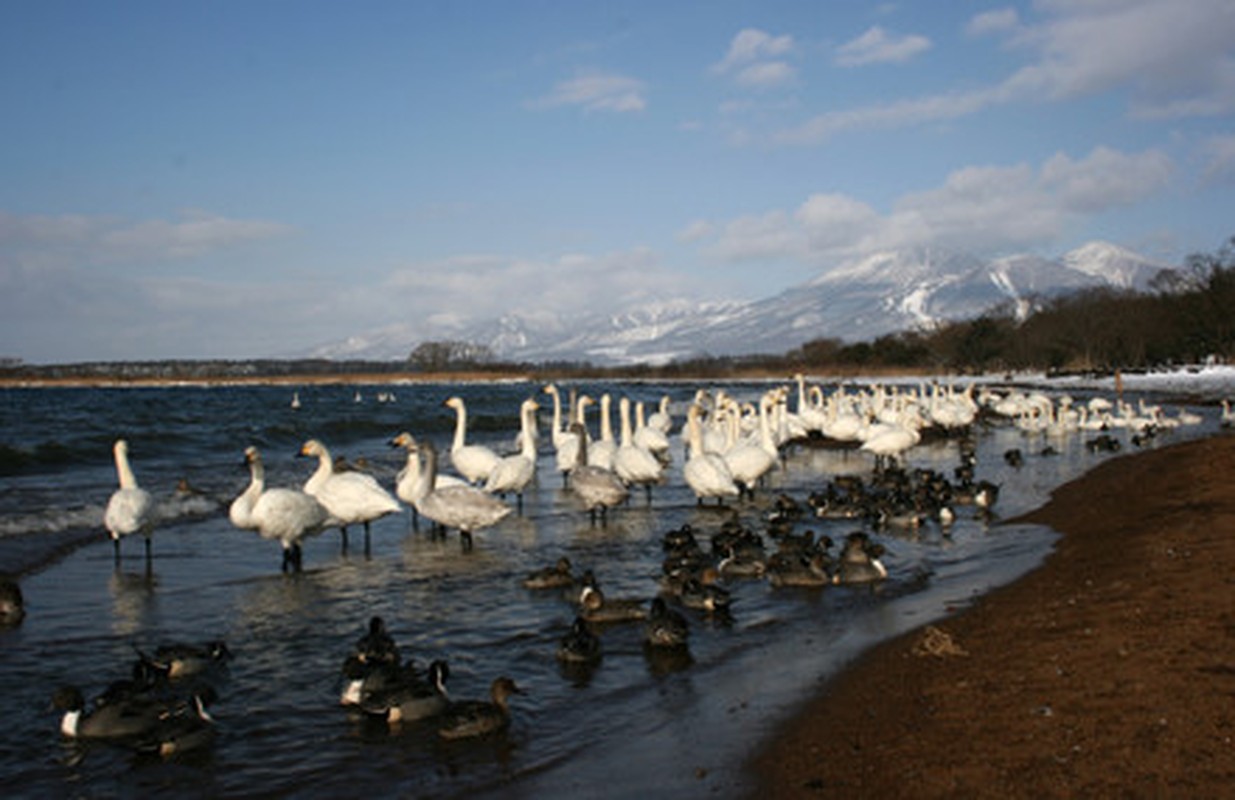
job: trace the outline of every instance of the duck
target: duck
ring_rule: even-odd
[[[445,712],[451,703],[446,687],[446,681],[449,676],[449,669],[446,660],[437,659],[431,662],[427,671],[427,679],[401,682],[390,688],[373,694],[362,702],[362,708],[368,714],[384,718],[391,726],[430,718]]]
[[[582,423],[576,422],[570,426],[579,443],[578,461],[569,473],[569,486],[590,514],[591,520],[595,524],[598,509],[602,518],[607,517],[608,508],[621,504],[629,497],[628,488],[614,472],[589,463],[590,447],[586,440],[586,432]]]
[[[19,584],[15,581],[3,578],[0,582],[0,628],[12,627],[17,625],[25,618],[24,599]]]
[[[138,750],[167,758],[197,750],[213,742],[215,731],[214,720],[207,710],[207,705],[214,700],[214,691],[208,687],[201,692],[194,693],[187,704],[167,711],[162,715],[152,729],[140,735],[136,745]]]
[[[424,442],[418,446],[425,454],[424,470],[420,478],[427,488],[420,502],[420,514],[446,528],[456,528],[460,531],[461,545],[466,552],[472,550],[474,533],[497,524],[512,512],[511,506],[471,485],[437,487],[437,450],[431,442]]]
[[[144,538],[146,565],[149,570],[151,559],[151,536],[153,531],[155,506],[151,494],[139,486],[129,461],[128,452],[128,442],[124,439],[117,439],[113,445],[113,455],[118,478],[119,488],[110,496],[104,515],[104,525],[113,542],[116,567],[120,565],[120,538],[140,532]]]
[[[347,547],[347,526],[359,523],[363,524],[365,535],[365,553],[369,552],[370,522],[400,510],[399,502],[370,475],[359,472],[336,472],[330,453],[323,443],[311,438],[303,444],[299,454],[306,457],[318,457],[319,467],[303,486],[303,491],[316,499],[329,513],[332,523],[340,528],[344,552]]]
[[[688,608],[710,612],[723,612],[728,610],[732,603],[731,593],[715,583],[714,579],[689,576],[680,585],[677,596],[682,605]],[[706,573],[719,576],[714,570]]]
[[[456,425],[450,453],[452,465],[468,482],[474,485],[483,484],[496,466],[500,459],[497,453],[487,446],[476,444],[468,444],[466,440],[467,412],[464,400],[457,396],[453,396],[444,401],[445,406],[453,409],[456,414]]]
[[[63,686],[55,691],[52,701],[55,708],[63,712],[59,729],[64,737],[76,739],[115,739],[134,738],[153,731],[167,709],[165,705],[144,695],[118,696],[110,698],[107,702],[97,703],[92,711],[87,714],[85,699],[80,690],[73,686]]]
[[[537,454],[536,450],[535,415],[540,406],[531,398],[523,401],[520,408],[521,432],[520,440],[521,444],[520,452],[500,459],[491,470],[484,484],[484,491],[503,496],[509,492],[515,493],[517,498],[517,512],[522,515],[524,490],[535,479]]]
[[[573,664],[594,663],[601,658],[601,643],[599,638],[591,629],[587,621],[582,616],[576,616],[569,631],[560,640],[555,655],[558,661]]]
[[[355,644],[355,655],[361,663],[370,664],[382,663],[397,666],[401,663],[401,656],[393,638],[389,633],[383,618],[374,614],[369,620],[366,632]]]
[[[701,505],[706,498],[716,497],[718,504],[723,504],[725,498],[738,497],[740,492],[724,459],[719,454],[706,450],[703,443],[700,419],[701,407],[697,404],[692,404],[688,410],[687,423],[689,454],[683,469],[683,477],[696,496],[697,502]]]
[[[345,659],[341,669],[342,681],[342,688],[339,701],[341,706],[352,707],[363,707],[374,696],[402,685],[420,681],[414,662],[398,663],[380,660],[368,661],[362,659],[360,655],[354,653]]]
[[[778,587],[815,587],[833,584],[833,576],[829,570],[830,558],[823,552],[815,552],[810,554],[797,554],[790,557],[775,559],[768,569],[767,575],[770,585]]]
[[[477,737],[504,730],[510,725],[509,699],[512,695],[525,693],[510,677],[503,676],[494,680],[490,689],[491,701],[469,700],[450,703],[440,716],[437,731],[440,737],[447,740],[457,740]]]
[[[140,655],[168,679],[177,680],[197,676],[220,667],[232,658],[232,653],[223,640],[216,640],[200,645],[177,643],[158,646],[152,656]]]
[[[649,614],[644,627],[644,642],[647,646],[657,648],[678,648],[686,646],[689,638],[689,629],[686,619],[679,613],[669,608],[663,598],[657,597],[651,601]]]
[[[571,587],[577,581],[572,573],[572,565],[568,557],[561,555],[553,565],[547,566],[531,572],[523,579],[522,584],[525,588],[536,590]]]
[[[589,622],[604,623],[639,621],[647,619],[648,613],[645,602],[641,599],[629,598],[607,598],[597,585],[585,585],[580,595],[580,615]]]
[[[256,530],[262,538],[279,541],[283,549],[282,572],[298,572],[302,570],[302,541],[309,536],[319,533],[332,522],[330,515],[318,499],[303,491],[290,488],[266,488],[264,467],[261,455],[255,445],[245,449],[245,462],[250,470],[250,484],[242,494],[234,500],[229,509],[229,518],[233,525],[241,529]]]
[[[884,552],[883,547],[871,541],[866,532],[856,531],[847,536],[836,566],[833,582],[837,584],[857,584],[881,581],[888,577],[888,571],[879,558]]]
[[[427,483],[421,480],[422,468],[421,457],[415,438],[409,432],[402,432],[390,440],[389,446],[405,449],[407,453],[405,466],[396,474],[395,495],[411,509],[413,527],[418,528],[419,520],[419,504],[428,489]],[[469,484],[461,478],[438,471],[436,486],[444,488],[451,486],[465,486]]]

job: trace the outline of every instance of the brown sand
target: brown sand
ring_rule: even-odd
[[[823,689],[753,761],[760,797],[1235,797],[1235,437],[1228,435],[1113,459],[1055,492],[1048,505],[1027,517],[1064,534],[1044,566],[1012,585],[996,591],[962,614],[877,647]]]

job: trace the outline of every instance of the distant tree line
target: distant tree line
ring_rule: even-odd
[[[1100,372],[1235,359],[1235,240],[1233,236],[1216,253],[1189,255],[1182,269],[1159,272],[1146,291],[1094,288],[1035,302],[1036,311],[1021,320],[1012,301],[972,319],[944,323],[931,330],[904,331],[850,344],[835,338],[814,339],[785,353],[736,356],[702,355],[661,365],[641,364],[603,368],[584,361],[530,363],[499,360],[487,346],[452,340],[419,343],[404,361],[304,359],[278,360],[178,360],[29,365],[14,357],[0,358],[0,378],[147,380],[241,379],[327,375],[381,375],[464,372],[569,377],[593,376],[633,379],[666,379],[704,376],[718,378],[755,374],[784,374],[797,371],[833,372],[926,371],[977,372],[1040,370],[1051,372]]]

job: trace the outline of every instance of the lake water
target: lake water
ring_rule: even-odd
[[[650,598],[658,592],[663,534],[688,522],[704,541],[733,513],[757,532],[776,492],[801,500],[840,474],[870,474],[871,457],[853,450],[793,447],[756,500],[701,510],[680,476],[684,453],[676,439],[667,482],[594,526],[562,487],[547,434],[549,399],[537,384],[511,383],[299,387],[300,409],[290,408],[293,386],[0,390],[0,571],[19,575],[29,614],[22,625],[0,633],[1,790],[6,797],[163,795],[424,796],[624,797],[671,791],[732,796],[747,789],[742,760],[822,681],[871,644],[946,615],[1040,563],[1055,536],[1049,529],[984,521],[965,508],[948,537],[929,524],[912,535],[871,531],[887,549],[888,580],[877,586],[788,591],[759,580],[732,581],[734,618],[726,625],[692,613],[689,660],[667,661],[646,656],[637,625],[603,630],[603,661],[590,674],[564,673],[553,655],[575,612],[559,594],[526,591],[519,582],[527,573],[567,555],[577,570],[592,567],[608,595]],[[469,403],[469,439],[512,451],[520,400],[533,395],[542,403],[539,475],[519,514],[476,536],[474,551],[462,553],[456,534],[437,541],[401,514],[375,521],[367,557],[357,528],[344,555],[338,531],[328,531],[305,544],[303,575],[283,576],[279,546],[229,525],[225,507],[247,484],[242,450],[255,443],[265,455],[268,486],[302,485],[316,465],[294,457],[304,439],[316,437],[390,486],[405,457],[385,442],[404,429],[447,450],[455,417],[441,402],[456,393]],[[207,750],[167,762],[136,755],[123,747],[63,741],[49,699],[55,687],[74,683],[90,696],[128,673],[135,647],[225,639],[234,656],[212,710],[219,734]],[[509,674],[527,693],[512,699],[513,726],[499,737],[446,746],[415,725],[396,734],[348,715],[338,704],[341,664],[373,615],[382,615],[406,658],[449,660],[454,698],[485,697],[493,677]],[[1002,485],[996,516],[1007,519],[1041,505],[1054,489],[1110,455],[1089,453],[1080,435],[1053,442],[1059,455],[1039,456],[1043,443],[1003,424],[977,433],[978,476]],[[161,502],[152,574],[146,575],[140,539],[126,540],[119,570],[100,521],[115,482],[111,444],[126,437],[136,478]],[[580,391],[649,402],[672,396],[677,433],[696,384],[577,384]],[[905,461],[949,474],[960,458],[954,439],[915,447]],[[1208,407],[1203,424],[1161,435],[1153,445],[1213,433],[1217,411]],[[799,525],[841,540],[857,523],[808,519]],[[737,399],[755,399],[769,384],[724,384]],[[1026,465],[1014,469],[1001,455],[1013,446],[1026,452]],[[181,478],[201,494],[177,495]]]

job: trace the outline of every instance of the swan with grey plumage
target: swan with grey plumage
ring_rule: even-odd
[[[446,528],[459,529],[463,550],[468,551],[472,549],[474,533],[497,524],[512,512],[510,506],[480,489],[470,485],[438,487],[436,483],[437,475],[437,452],[433,443],[425,441],[418,445],[425,459],[421,477],[423,494],[419,506],[420,514]]]

